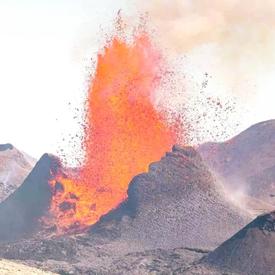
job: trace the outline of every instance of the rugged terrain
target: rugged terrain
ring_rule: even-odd
[[[10,196],[0,203],[0,242],[13,241],[24,237],[31,236],[40,228],[40,218],[46,214],[50,204],[52,194],[48,183],[58,164],[55,158],[45,154],[35,166],[31,172],[23,182]]]
[[[222,271],[229,271],[236,272],[240,274],[261,274],[270,275],[274,274],[275,270],[275,212],[271,212],[271,213],[260,216],[241,230],[231,238],[225,242],[207,256],[202,262],[216,267]]]
[[[94,232],[98,232],[103,235],[105,231],[112,232],[111,227],[116,227],[113,231],[123,239],[129,241],[137,241],[145,247],[149,249],[158,248],[176,248],[179,244],[190,247],[213,248],[230,236],[248,222],[252,218],[227,199],[220,184],[213,177],[203,163],[198,153],[191,147],[186,147],[182,148],[174,146],[172,152],[167,153],[160,161],[150,165],[148,173],[139,175],[133,179],[129,186],[128,195],[128,200],[122,206],[105,217],[91,229]],[[213,225],[215,225],[215,231],[213,231]]]
[[[201,145],[198,149],[204,161],[215,174],[224,182],[226,187],[231,191],[235,191],[238,195],[243,194],[256,198],[274,206],[275,204],[275,184],[274,186],[275,178],[275,155],[274,151],[275,147],[275,120],[270,120],[254,125],[228,141],[221,143],[208,143]]]
[[[0,144],[0,202],[6,198],[20,186],[23,181],[32,169],[36,161],[25,153],[20,151],[10,144]]]
[[[129,185],[127,200],[104,216],[94,225],[81,234],[55,236],[55,228],[45,228],[41,226],[41,217],[47,213],[53,191],[49,187],[48,182],[60,165],[55,157],[45,154],[38,162],[17,190],[0,204],[0,257],[15,260],[28,265],[61,274],[174,274],[220,275],[224,274],[233,275],[269,275],[274,274],[275,266],[274,242],[275,218],[273,201],[275,176],[275,156],[273,148],[275,144],[275,121],[268,121],[253,126],[231,140],[224,143],[205,144],[197,148],[176,146],[160,160],[150,165],[147,173],[135,176]],[[256,214],[267,210],[271,212],[260,216],[253,221]]]
[[[86,233],[77,235],[58,237],[51,237],[51,232],[40,232],[19,241],[4,243],[0,244],[0,256],[5,258],[21,260],[25,263],[60,273],[85,274],[96,272],[104,272],[108,274],[120,274],[136,266],[137,273],[153,270],[175,270],[184,266],[187,268],[191,263],[200,258],[210,249],[214,248],[233,234],[252,219],[249,215],[226,198],[222,187],[212,176],[202,161],[198,153],[191,147],[182,148],[174,146],[172,152],[167,153],[161,160],[150,165],[148,173],[141,174],[134,178],[129,186],[128,199],[118,207],[105,216]],[[54,166],[54,159],[44,156],[37,164],[33,171],[22,185],[15,201],[22,200],[22,193],[31,183],[38,187],[37,194],[42,198],[48,193],[45,182]],[[7,201],[11,200],[15,206],[14,197],[10,197]],[[3,205],[0,203],[0,218]],[[29,179],[39,179],[43,179],[35,182]],[[44,210],[47,205],[46,198],[44,205]],[[176,247],[183,247],[177,251]]]

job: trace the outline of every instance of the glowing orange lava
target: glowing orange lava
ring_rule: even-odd
[[[156,90],[159,86],[161,79],[161,69],[164,64],[160,53],[152,44],[145,31],[135,35],[132,42],[126,42],[123,38],[116,36],[107,44],[102,53],[98,54],[97,66],[88,91],[85,136],[84,142],[85,158],[83,166],[79,170],[76,176],[68,176],[60,175],[50,182],[54,192],[50,211],[59,232],[66,232],[84,229],[98,221],[100,217],[114,208],[126,198],[128,185],[134,175],[147,171],[148,164],[159,159],[176,142],[176,135],[172,128],[168,126],[163,114],[155,108],[152,103]]]

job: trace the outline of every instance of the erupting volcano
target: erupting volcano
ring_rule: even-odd
[[[142,30],[133,35],[131,42],[127,41],[119,35],[115,35],[106,45],[103,50],[98,56],[96,70],[92,78],[87,97],[87,103],[83,147],[85,151],[85,157],[82,167],[78,170],[77,175],[71,175],[65,172],[66,176],[61,172],[50,182],[53,192],[53,196],[50,209],[51,216],[50,223],[55,224],[59,233],[83,230],[98,221],[100,217],[118,205],[126,198],[128,185],[133,176],[146,171],[149,164],[153,161],[159,160],[164,153],[176,142],[176,128],[168,124],[162,111],[156,109],[153,102],[156,91],[160,84],[163,70],[165,64],[160,52],[152,43],[148,34]]]

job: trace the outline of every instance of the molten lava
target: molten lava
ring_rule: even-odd
[[[135,35],[131,43],[116,35],[98,56],[97,66],[87,96],[87,106],[85,134],[84,142],[85,158],[83,165],[74,176],[70,174],[66,176],[61,173],[50,183],[53,190],[53,196],[51,206],[52,224],[56,224],[59,233],[82,230],[95,223],[102,216],[122,202],[127,196],[128,184],[135,175],[147,171],[148,164],[159,159],[176,141],[176,133],[166,122],[164,114],[157,110],[153,105],[154,95],[161,81],[161,70],[164,64],[160,53],[152,44],[145,31]]]

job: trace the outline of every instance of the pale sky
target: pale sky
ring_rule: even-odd
[[[0,96],[0,123],[1,127],[0,138],[0,143],[10,142],[38,159],[45,152],[57,153],[59,147],[68,147],[69,134],[74,136],[79,129],[77,122],[74,116],[78,114],[74,108],[82,108],[82,101],[86,90],[87,78],[89,72],[90,60],[95,55],[102,34],[101,29],[108,30],[119,9],[128,9],[126,0],[115,1],[111,0],[92,1],[88,0],[0,0]],[[63,137],[67,140],[62,142]]]
[[[38,159],[45,152],[59,154],[62,147],[66,154],[74,154],[78,149],[79,144],[77,138],[70,143],[71,137],[82,132],[79,123],[83,106],[83,100],[87,87],[87,78],[92,66],[91,59],[95,60],[97,50],[101,47],[104,40],[104,34],[111,30],[113,21],[120,9],[127,15],[134,15],[136,11],[135,1],[123,0],[46,0],[0,0],[0,130],[0,143],[10,142],[20,149]],[[206,89],[207,93],[221,96],[223,102],[235,100],[237,104],[236,110],[233,116],[229,118],[223,116],[222,120],[228,120],[228,127],[223,124],[219,127],[213,126],[211,121],[203,121],[201,127],[205,127],[199,134],[199,141],[208,141],[212,136],[205,130],[209,129],[213,133],[220,131],[222,127],[228,128],[233,127],[226,135],[220,137],[221,140],[259,121],[275,117],[274,99],[275,79],[275,67],[273,63],[267,67],[261,66],[259,71],[256,65],[255,70],[256,74],[250,74],[246,81],[238,82],[238,87],[232,85],[232,81],[235,77],[234,72],[230,72],[230,81],[226,82],[220,74],[222,68],[224,74],[223,60],[213,45],[202,45],[187,52],[183,60],[174,62],[174,70],[187,76],[186,78],[180,77],[183,85],[176,88],[177,92],[171,91],[171,105],[181,105],[181,101],[185,100],[184,93],[189,94],[190,101],[189,106],[194,101],[195,95],[199,95],[200,86],[205,79],[204,73],[208,72],[211,77]],[[206,113],[205,104],[196,102],[196,109],[201,109]],[[247,59],[239,60],[240,68]],[[179,87],[185,87],[181,91]],[[240,126],[235,127],[238,122]]]

